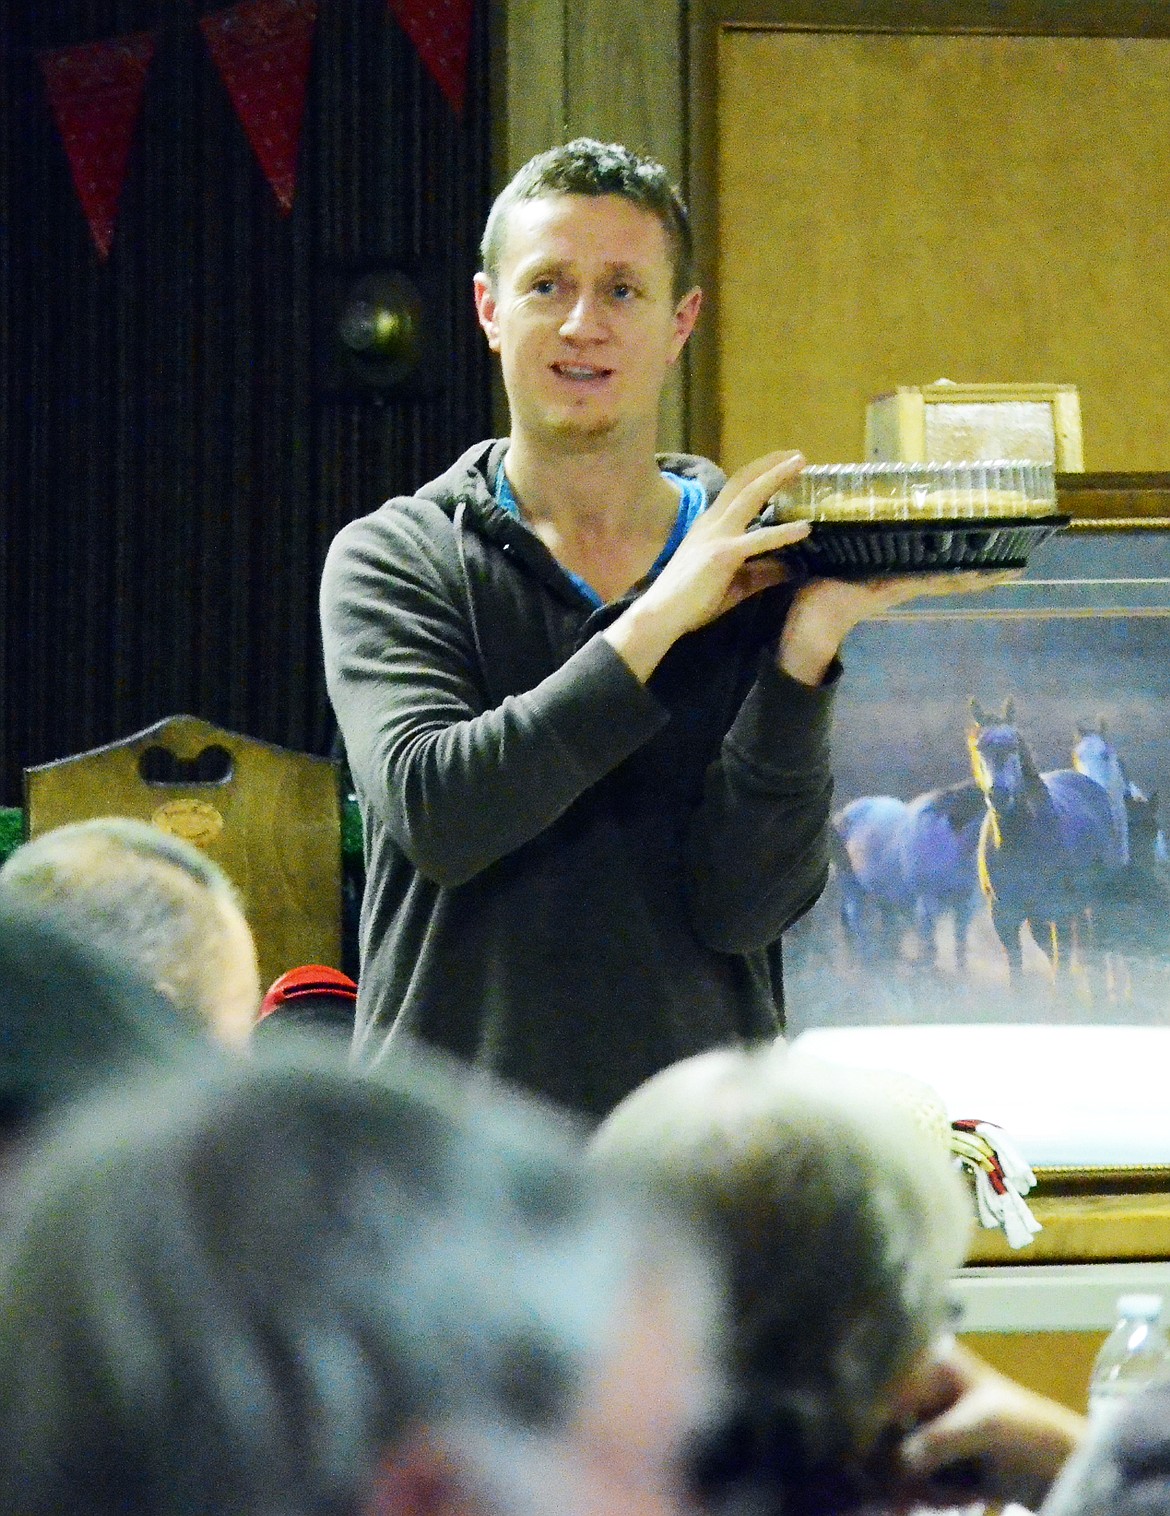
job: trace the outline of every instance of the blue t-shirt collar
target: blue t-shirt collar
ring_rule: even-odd
[[[662,476],[680,491],[679,509],[667,540],[647,575],[648,579],[653,580],[670,560],[696,518],[700,515],[707,505],[706,488],[696,479],[662,469]],[[519,521],[522,515],[502,460],[496,472],[494,492],[497,505]],[[578,575],[566,569],[566,574],[583,596],[595,607],[600,608],[605,602],[595,589]]]

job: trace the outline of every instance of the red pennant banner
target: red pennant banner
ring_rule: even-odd
[[[103,260],[109,255],[133,135],[141,108],[146,76],[156,47],[152,32],[37,53],[38,61],[45,80],[50,106],[68,157],[72,179],[98,253]]]
[[[238,5],[202,17],[199,24],[250,143],[284,213],[291,211],[295,189],[296,167],[314,30],[318,11],[317,0],[246,0]]]
[[[424,64],[442,91],[457,116],[462,117],[466,89],[467,69],[471,43],[474,0],[388,0],[390,10],[414,44]]]

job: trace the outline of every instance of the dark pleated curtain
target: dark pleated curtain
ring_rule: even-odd
[[[316,602],[320,568],[331,537],[344,522],[433,475],[488,428],[490,375],[469,296],[477,239],[489,198],[486,0],[478,4],[466,114],[459,123],[381,0],[320,0],[294,211],[281,215],[195,23],[200,14],[223,7],[169,0],[2,0],[0,39],[0,544],[3,803],[19,804],[22,766],[91,748],[181,711],[296,749],[327,750],[333,732],[321,674]],[[104,265],[94,253],[36,65],[35,50],[153,29],[159,34],[111,251]],[[423,273],[433,351],[423,393],[323,393],[321,355],[328,293],[371,261]]]

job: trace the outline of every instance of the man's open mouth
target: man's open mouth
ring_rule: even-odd
[[[576,381],[586,381],[606,378],[613,372],[610,368],[596,366],[561,363],[554,363],[552,367],[555,373],[562,377]]]

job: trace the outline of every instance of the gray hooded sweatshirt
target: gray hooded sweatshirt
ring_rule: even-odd
[[[363,817],[368,879],[362,913],[357,1049],[367,1060],[390,1055],[398,1039],[420,1038],[583,1113],[600,1118],[641,1081],[675,1060],[714,1046],[767,1039],[782,1029],[779,940],[786,927],[815,901],[826,882],[831,785],[828,743],[835,669],[822,688],[807,688],[776,670],[773,650],[792,591],[771,589],[678,641],[643,686],[600,633],[645,585],[598,609],[524,523],[497,505],[491,488],[507,443],[477,444],[438,480],[344,527],[330,549],[321,586],[325,669]],[[701,480],[712,500],[724,479],[706,460],[678,455],[661,458],[663,468]]]

